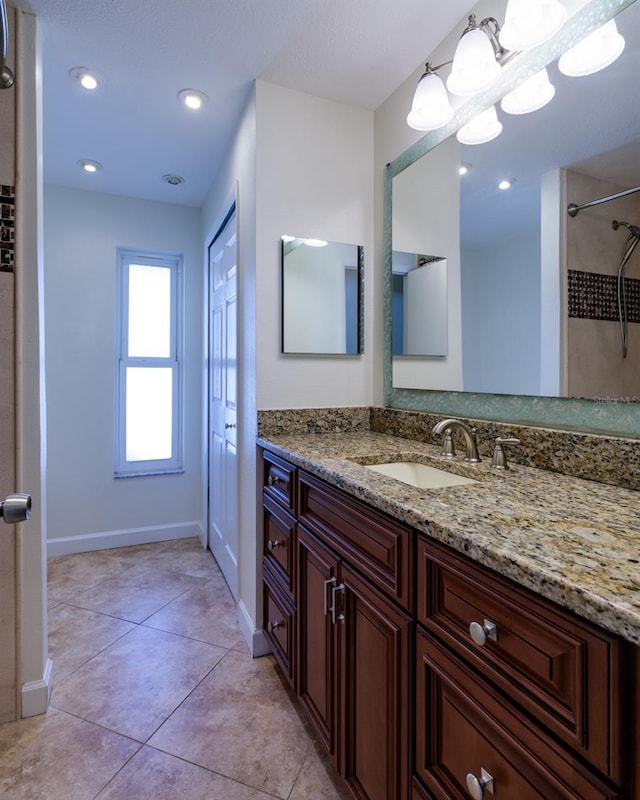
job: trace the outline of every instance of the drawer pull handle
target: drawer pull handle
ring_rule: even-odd
[[[485,789],[489,794],[494,794],[495,790],[494,781],[493,777],[485,770],[481,768],[481,776],[479,780],[473,773],[468,773],[466,776],[466,783],[469,794],[475,800],[480,800],[484,797]]]
[[[470,636],[474,643],[480,646],[484,646],[489,638],[496,642],[498,638],[498,633],[496,624],[490,621],[485,619],[483,625],[475,621],[470,623],[469,628]]]
[[[268,481],[267,481],[269,486],[273,486],[278,484],[280,480],[279,477],[270,474],[268,477]]]
[[[271,552],[281,546],[281,542],[277,540],[268,540],[267,545],[267,549]]]
[[[337,578],[333,577],[324,581],[324,615],[327,617],[332,609],[329,599],[329,594],[330,588],[336,583],[336,579]]]
[[[281,626],[281,622],[275,621],[277,622],[269,622],[267,625],[267,630],[270,634],[274,632]]]

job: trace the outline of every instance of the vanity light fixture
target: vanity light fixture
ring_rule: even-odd
[[[555,88],[550,82],[546,68],[543,68],[503,98],[501,102],[501,107],[504,112],[517,115],[529,113],[539,109],[551,101],[555,94]]]
[[[308,238],[303,241],[306,246],[319,248],[320,247],[324,247],[328,245],[328,241],[317,239],[312,238]]]
[[[498,119],[495,106],[492,106],[479,114],[467,124],[458,130],[456,137],[461,144],[476,145],[488,142],[499,136],[502,131],[503,126]]]
[[[618,32],[615,20],[612,19],[588,35],[560,57],[558,64],[559,70],[564,74],[571,77],[577,77],[592,74],[608,66],[620,56],[625,46],[625,40]]]
[[[453,117],[454,111],[450,104],[446,90],[442,80],[435,72],[444,65],[433,67],[427,62],[425,70],[419,81],[414,94],[411,110],[407,117],[407,123],[412,129],[424,131],[434,130],[447,124]]]
[[[452,64],[452,70],[447,82],[447,87],[452,94],[466,96],[475,95],[493,86],[499,79],[502,71],[501,62],[506,54],[499,41],[500,26],[493,17],[484,18],[478,25],[474,13],[468,17],[468,26],[463,32],[457,46]]]
[[[505,14],[505,22],[499,34],[500,44],[505,48],[512,51],[525,51],[533,48],[545,42],[561,29],[567,15],[566,8],[557,0],[509,0]]]
[[[463,176],[467,174],[471,168],[472,165],[469,163],[461,163],[458,170],[460,176]]]
[[[98,79],[95,73],[88,69],[83,67],[76,67],[70,71],[70,74],[73,79],[78,81],[83,88],[90,91],[95,90],[98,86]]]
[[[78,161],[79,166],[85,171],[89,173],[95,173],[103,168],[99,162],[93,160],[87,159],[83,159]]]
[[[182,89],[178,94],[178,99],[188,108],[192,110],[199,110],[207,103],[208,97],[205,93],[199,90],[191,89]]]

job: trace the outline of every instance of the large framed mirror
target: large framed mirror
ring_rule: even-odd
[[[283,235],[281,239],[282,335],[282,353],[293,355],[329,355],[356,356],[364,353],[363,290],[364,247],[357,245],[327,241],[323,239],[289,235]]]
[[[640,325],[634,322],[636,297],[640,291],[640,247],[627,275],[628,353],[623,357],[616,305],[616,273],[624,255],[628,230],[613,229],[612,222],[619,219],[640,226],[640,192],[568,216],[567,203],[580,204],[640,186],[640,107],[623,89],[633,85],[640,68],[640,2],[593,0],[583,4],[551,42],[516,58],[495,88],[461,106],[450,124],[425,136],[388,166],[385,191],[385,402],[392,406],[640,435]],[[393,357],[393,319],[394,252],[439,253],[447,262],[446,354],[407,359]],[[498,110],[504,131],[497,139],[482,145],[461,145],[454,135],[457,129],[536,72],[546,65],[557,95],[547,106],[531,114],[509,115]],[[607,69],[586,77],[568,78],[558,72],[556,59],[568,48],[613,15],[627,45],[621,57]],[[497,188],[502,179],[512,183],[509,189]],[[463,163],[469,170],[460,176]]]

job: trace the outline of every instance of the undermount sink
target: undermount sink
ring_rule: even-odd
[[[369,469],[421,489],[431,489],[478,483],[478,481],[417,462],[405,461],[403,462],[394,462],[366,465]]]

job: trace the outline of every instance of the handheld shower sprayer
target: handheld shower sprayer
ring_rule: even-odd
[[[636,226],[624,221],[612,220],[612,226],[614,230],[618,230],[622,226],[628,228],[631,234],[640,240],[640,227]]]

